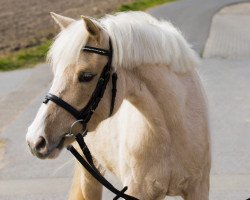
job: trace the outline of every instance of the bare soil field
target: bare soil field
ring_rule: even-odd
[[[74,18],[80,18],[80,15],[85,15],[97,17],[111,12],[121,5],[132,1],[134,0],[6,0],[0,0],[0,56],[10,51],[16,51],[22,48],[30,47],[38,44],[45,40],[53,37],[56,33],[57,27],[54,23],[49,14],[50,10],[51,11]]]

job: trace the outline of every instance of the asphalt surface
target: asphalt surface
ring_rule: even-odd
[[[250,82],[250,60],[236,60],[214,59],[204,59],[199,71],[208,99],[210,115],[211,138],[212,144],[212,167],[211,176],[212,180],[211,185],[210,199],[215,200],[244,200],[250,197],[250,148],[249,144],[250,138],[250,92],[249,88]]]
[[[246,0],[180,0],[175,2],[158,7],[148,11],[153,15],[160,19],[166,19],[171,21],[174,25],[178,27],[196,51],[200,54],[202,54],[205,44],[209,34],[209,31],[212,19],[215,13],[216,13],[222,8],[228,5],[243,2],[249,2]]]
[[[210,30],[210,34],[205,46],[203,57],[208,58],[219,57],[229,59],[248,59],[250,56],[250,42],[249,44],[250,38],[250,2],[246,3],[243,3],[232,6],[227,7],[221,10],[213,19],[213,24]]]
[[[63,151],[59,158],[55,160],[40,160],[30,155],[25,139],[26,130],[28,126],[33,119],[43,99],[44,95],[49,87],[51,78],[51,71],[47,65],[40,65],[34,69],[19,70],[14,72],[0,73],[0,139],[4,139],[6,143],[5,154],[4,159],[0,161],[4,167],[0,171],[0,199],[7,200],[48,200],[52,199],[63,200],[67,199],[67,193],[69,188],[73,170],[74,162],[71,155],[67,151]],[[250,80],[250,58],[240,59],[221,59],[214,55],[209,58],[203,59],[201,67],[198,69],[208,98],[211,122],[212,156],[213,154],[210,200],[242,200],[250,197],[250,152],[250,148],[248,144],[250,140],[250,94],[249,90]],[[210,0],[188,0],[175,2],[149,11],[157,17],[170,19],[185,35],[199,53],[203,51],[210,31],[212,16],[225,5],[240,1],[228,1],[222,0],[218,1]],[[103,199],[108,200],[114,197],[108,192],[104,190]],[[115,184],[119,185],[114,177],[109,177]],[[218,31],[212,24],[211,30]]]

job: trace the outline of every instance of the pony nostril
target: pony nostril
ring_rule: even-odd
[[[46,141],[44,137],[40,136],[38,139],[37,144],[36,142],[35,149],[36,151],[40,151],[42,149],[46,147]]]

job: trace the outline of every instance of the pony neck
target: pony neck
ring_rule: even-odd
[[[168,71],[166,66],[145,66],[141,67],[135,68],[131,70],[124,69],[126,88],[125,98],[133,104],[144,116],[153,132],[161,133],[167,130],[167,126],[165,122],[164,110],[162,105],[166,104],[166,100],[165,100],[167,87],[165,83],[166,81],[166,70]]]

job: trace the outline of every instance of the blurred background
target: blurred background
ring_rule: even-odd
[[[10,0],[6,1],[0,0],[0,151],[0,199],[7,200],[44,200],[55,199],[62,200],[67,199],[67,195],[70,185],[75,160],[64,150],[57,160],[40,160],[32,156],[25,141],[25,136],[27,128],[33,119],[49,87],[52,76],[50,67],[45,63],[45,57],[50,45],[59,29],[54,23],[49,14],[50,11],[77,19],[82,15],[86,15],[94,17],[100,17],[108,13],[112,14],[117,11],[140,10],[148,12],[157,18],[171,21],[183,34],[202,59],[202,63],[198,70],[207,95],[210,115],[211,136],[212,144],[212,164],[210,200],[240,200],[250,198],[250,87],[250,1],[244,0],[112,0],[73,0],[69,1],[63,0],[58,1],[40,0]],[[113,195],[104,190],[103,200],[112,199]],[[112,175],[107,175],[115,184],[120,185]]]

